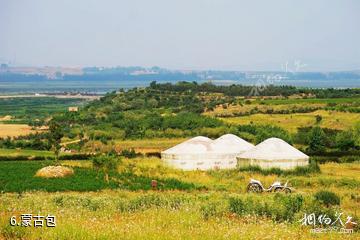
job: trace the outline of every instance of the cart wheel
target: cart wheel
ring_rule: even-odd
[[[252,183],[254,184],[249,184],[247,187],[247,192],[259,193],[263,191],[262,190],[261,188],[258,184]]]
[[[282,192],[283,190],[283,188],[279,187],[278,187],[274,189],[274,192],[279,193],[277,192]]]
[[[284,191],[284,193],[289,194],[291,193],[291,189],[289,188],[285,188]]]

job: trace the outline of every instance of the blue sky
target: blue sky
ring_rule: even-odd
[[[328,71],[360,69],[360,1],[354,0],[273,0],[253,1],[227,0],[134,0],[129,1],[115,0],[63,0],[59,1],[39,0],[0,0],[0,61],[10,61],[17,65],[47,66],[158,66],[175,69],[261,70],[281,70],[281,65],[299,60],[307,66],[302,70],[313,71]]]

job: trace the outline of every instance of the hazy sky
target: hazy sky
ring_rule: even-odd
[[[10,61],[17,65],[50,66],[157,66],[175,69],[263,70],[281,70],[281,65],[287,62],[291,65],[296,59],[307,65],[302,70],[341,70],[360,69],[360,1],[356,0],[276,0],[250,1],[229,0],[57,0],[0,0],[0,61]]]

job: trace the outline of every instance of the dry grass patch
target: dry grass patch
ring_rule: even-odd
[[[4,138],[5,137],[15,137],[23,135],[27,135],[31,133],[35,133],[35,131],[31,129],[31,127],[25,124],[1,124],[0,122],[0,137]]]

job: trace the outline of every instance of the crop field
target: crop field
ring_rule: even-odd
[[[252,123],[257,124],[265,124],[263,123],[279,126],[293,133],[297,132],[297,128],[304,127],[310,127],[316,124],[316,116],[319,115],[322,117],[320,124],[321,127],[341,130],[344,130],[352,127],[355,122],[359,120],[359,113],[353,113],[331,111],[319,110],[314,112],[308,113],[279,114],[255,114],[248,116],[235,117],[225,118],[221,118],[226,122],[234,124],[248,124]]]
[[[30,156],[53,156],[53,152],[47,151],[36,150],[26,149],[1,149],[0,147],[0,156]]]
[[[314,193],[324,189],[332,191],[340,197],[341,202],[339,206],[332,208],[315,205],[329,214],[336,210],[359,219],[360,195],[360,178],[358,174],[360,167],[358,163],[342,164],[328,163],[320,166],[321,172],[303,176],[291,175],[263,175],[259,173],[245,172],[234,170],[212,171],[208,172],[196,171],[186,172],[168,168],[157,158],[123,159],[116,172],[112,173],[110,183],[106,184],[98,174],[92,170],[91,161],[61,161],[62,165],[70,166],[75,169],[76,175],[62,179],[41,179],[34,177],[35,171],[51,162],[0,162],[0,174],[1,190],[0,201],[1,213],[0,228],[1,236],[6,239],[20,238],[25,239],[157,239],[308,239],[356,239],[360,237],[358,232],[351,234],[330,233],[322,234],[311,234],[309,226],[302,226],[300,221],[306,213],[314,211]],[[295,190],[291,195],[264,193],[259,195],[246,193],[246,185],[250,178],[259,178],[267,186],[275,180],[288,180]],[[56,228],[10,227],[8,223],[11,216],[19,217],[22,213],[28,213],[44,215],[50,214],[56,216],[57,224]],[[301,209],[290,211],[287,206],[288,201],[296,201],[301,198]],[[150,190],[150,179],[157,179],[161,184],[162,190]],[[257,203],[260,207],[264,204],[271,207],[267,210],[262,210],[249,203]],[[22,175],[21,178],[11,176]]]
[[[13,118],[17,121],[27,121],[31,119],[48,117],[55,113],[62,112],[66,111],[69,106],[79,106],[87,102],[83,99],[69,98],[41,97],[25,97],[23,98],[0,98],[0,119],[6,116],[9,116]]]
[[[15,137],[23,135],[27,135],[31,133],[34,133],[35,131],[31,129],[31,127],[25,124],[4,124],[0,123],[0,138],[11,137]]]

